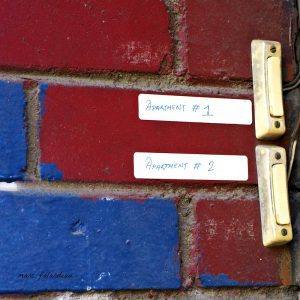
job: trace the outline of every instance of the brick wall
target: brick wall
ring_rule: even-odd
[[[283,72],[285,81],[291,80],[297,69],[294,47],[297,27],[297,11],[294,1],[264,0],[241,1],[173,0],[84,1],[52,0],[45,1],[29,0],[2,0],[0,4],[0,122],[0,180],[0,254],[0,291],[2,299],[106,299],[297,299],[299,282],[298,225],[297,219],[299,192],[296,186],[290,186],[295,240],[292,244],[275,248],[264,248],[262,243],[254,148],[257,143],[253,126],[142,121],[138,119],[137,99],[140,93],[252,99],[250,45],[252,39],[264,39],[280,41],[283,47]],[[168,181],[135,179],[133,175],[133,152],[240,154],[246,155],[249,163],[249,178],[246,182]]]

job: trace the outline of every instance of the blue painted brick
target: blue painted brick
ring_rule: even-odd
[[[175,289],[180,287],[179,263],[178,254],[178,223],[176,206],[172,200],[160,199],[150,199],[142,201],[126,200],[93,199],[81,198],[75,195],[47,194],[21,194],[2,192],[0,196],[0,217],[1,221],[0,232],[0,293],[28,293],[44,291],[60,291],[64,290],[81,291],[93,289],[97,290],[144,289]]]
[[[1,153],[0,158],[0,181],[11,181],[23,179],[26,166],[26,134],[24,122],[25,117],[24,113],[25,107],[25,97],[23,89],[23,84],[18,82],[0,81],[0,107],[1,105],[0,114],[0,149]]]

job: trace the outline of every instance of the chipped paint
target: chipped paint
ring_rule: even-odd
[[[40,166],[40,170],[41,178],[44,180],[53,181],[63,179],[64,176],[62,171],[58,169],[56,164],[52,163],[41,163]]]
[[[38,96],[40,103],[40,117],[41,119],[45,111],[45,99],[48,87],[48,84],[44,82],[40,82],[38,86],[39,88],[39,92]]]
[[[268,248],[263,246],[261,238],[261,230],[259,208],[259,204],[258,200],[254,201],[234,200],[230,201],[216,200],[203,200],[201,199],[196,202],[195,212],[196,216],[195,229],[193,233],[195,243],[195,247],[191,253],[191,258],[194,259],[196,267],[196,278],[200,280],[200,285],[208,287],[235,286],[261,286],[286,285],[292,282],[289,277],[291,264],[289,251],[286,247]],[[284,274],[281,270],[286,270]]]
[[[199,276],[199,280],[200,280],[203,287],[208,287],[212,288],[219,287],[229,287],[240,286],[242,287],[261,286],[259,287],[277,285],[277,283],[254,282],[239,282],[230,278],[228,275],[222,273],[217,275],[207,273]]]

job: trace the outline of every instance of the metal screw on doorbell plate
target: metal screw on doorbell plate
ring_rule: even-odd
[[[276,48],[273,44],[270,48],[271,53],[276,53]]]
[[[275,121],[274,124],[275,128],[280,128],[280,122],[279,121]]]
[[[287,231],[286,229],[282,229],[281,232],[282,235],[285,236],[286,236],[288,232]]]
[[[281,157],[281,154],[278,152],[275,153],[275,157],[278,161]]]

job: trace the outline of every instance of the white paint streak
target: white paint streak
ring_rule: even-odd
[[[219,222],[213,218],[214,219],[209,219],[205,221],[204,225],[208,240],[214,239],[218,235],[222,236],[223,234],[226,241],[230,240],[234,240],[249,241],[255,240],[254,225],[253,220],[245,223],[243,221],[236,218],[232,218],[229,223],[229,224],[224,221]]]
[[[251,240],[255,240],[254,230],[254,226],[253,221],[250,221],[245,223],[238,219],[234,218],[233,218],[229,225],[226,227],[225,232],[225,240],[237,239],[240,240],[247,241]]]
[[[208,240],[213,239],[216,234],[217,234],[217,230],[218,224],[215,219],[208,219],[205,223],[204,225],[206,229],[205,229],[208,235]]]
[[[4,183],[0,183],[0,191],[17,191],[18,189],[17,183],[13,182],[14,183],[8,183],[2,182]]]
[[[147,64],[149,65],[154,60],[156,61],[160,59],[161,53],[165,52],[165,49],[157,49],[156,51],[152,48],[151,43],[144,43],[137,41],[132,41],[128,43],[121,45],[121,48],[120,53],[122,53],[122,57],[123,61],[128,62],[134,65],[143,64]]]
[[[100,272],[98,279],[95,281],[100,281],[104,278],[106,277],[110,277],[111,276],[110,272],[102,272],[101,274]]]

